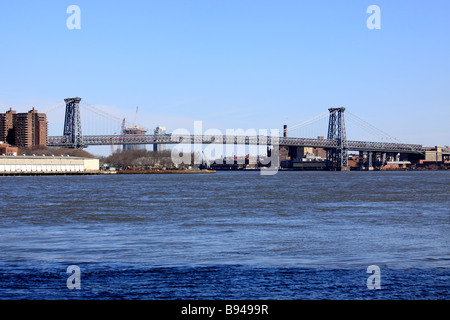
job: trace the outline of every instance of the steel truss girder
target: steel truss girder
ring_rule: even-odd
[[[339,147],[339,143],[335,140],[302,138],[282,137],[275,139],[273,137],[261,136],[247,136],[201,135],[177,135],[168,134],[164,135],[89,135],[83,136],[83,144],[87,146],[92,145],[111,145],[112,142],[114,145],[131,144],[177,144],[181,143],[224,144],[264,145],[277,144],[285,146],[314,147],[328,149],[335,149]],[[425,149],[422,145],[412,144],[391,143],[360,141],[347,141],[347,146],[349,151],[366,151],[389,152],[414,153],[423,153]],[[71,145],[71,141],[65,136],[49,136],[47,145],[55,147]]]

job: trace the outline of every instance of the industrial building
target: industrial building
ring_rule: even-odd
[[[6,113],[0,113],[0,140],[14,146],[30,148],[31,147],[36,146],[47,147],[48,129],[48,125],[46,115],[42,113],[38,113],[34,108],[26,113],[18,113],[10,108]]]
[[[279,151],[280,167],[286,169],[292,168],[299,169],[312,170],[325,169],[326,163],[326,159],[327,155],[325,149],[316,147],[298,147],[280,146]],[[324,138],[322,135],[317,138],[323,140]],[[286,136],[286,125],[284,131]]]
[[[61,156],[0,156],[0,175],[25,174],[78,174],[99,173],[99,159],[75,157]]]

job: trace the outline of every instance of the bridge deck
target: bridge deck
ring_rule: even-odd
[[[167,134],[165,135],[92,135],[83,136],[83,144],[87,146],[135,144],[177,144],[181,143],[202,144],[232,144],[255,145],[277,145],[307,147],[315,147],[329,149],[335,149],[339,147],[337,140],[284,137],[256,136],[238,136],[216,135],[177,135]],[[424,153],[426,149],[422,145],[412,144],[378,142],[360,141],[348,141],[348,150],[357,151],[399,152],[404,153]],[[48,139],[48,145],[52,147],[60,147],[69,146],[72,144],[63,136],[50,136]],[[450,154],[450,150],[444,149],[443,153]]]

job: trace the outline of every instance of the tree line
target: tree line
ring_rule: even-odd
[[[105,164],[112,165],[119,169],[126,170],[126,169],[139,170],[159,169],[163,168],[168,169],[178,169],[191,167],[193,163],[201,163],[201,155],[194,153],[187,154],[180,153],[179,157],[187,158],[191,159],[190,163],[184,163],[177,165],[172,161],[172,150],[155,151],[141,150],[130,150],[118,151],[108,156],[96,156],[82,149],[66,148],[54,148],[38,146],[35,146],[30,148],[19,148],[18,155],[34,156],[67,156],[74,157],[99,158],[101,164]]]
[[[111,164],[115,166],[119,169],[144,170],[163,168],[168,169],[173,169],[188,168],[194,162],[194,158],[197,160],[198,155],[191,153],[190,156],[191,160],[190,163],[185,163],[177,165],[172,161],[172,150],[155,151],[139,150],[128,150],[124,151],[118,151],[106,157],[99,158],[102,164]]]

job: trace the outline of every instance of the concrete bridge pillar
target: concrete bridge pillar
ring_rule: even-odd
[[[364,153],[363,151],[359,151],[359,153],[358,166],[359,170],[364,170]]]
[[[373,153],[374,152],[370,151],[368,153],[367,170],[371,171],[374,170],[373,165]]]
[[[381,166],[384,166],[386,164],[387,160],[386,161],[387,155],[384,151],[381,155]]]
[[[391,152],[387,153],[386,154],[386,163],[390,161],[393,161],[394,157],[393,153],[389,153]]]

